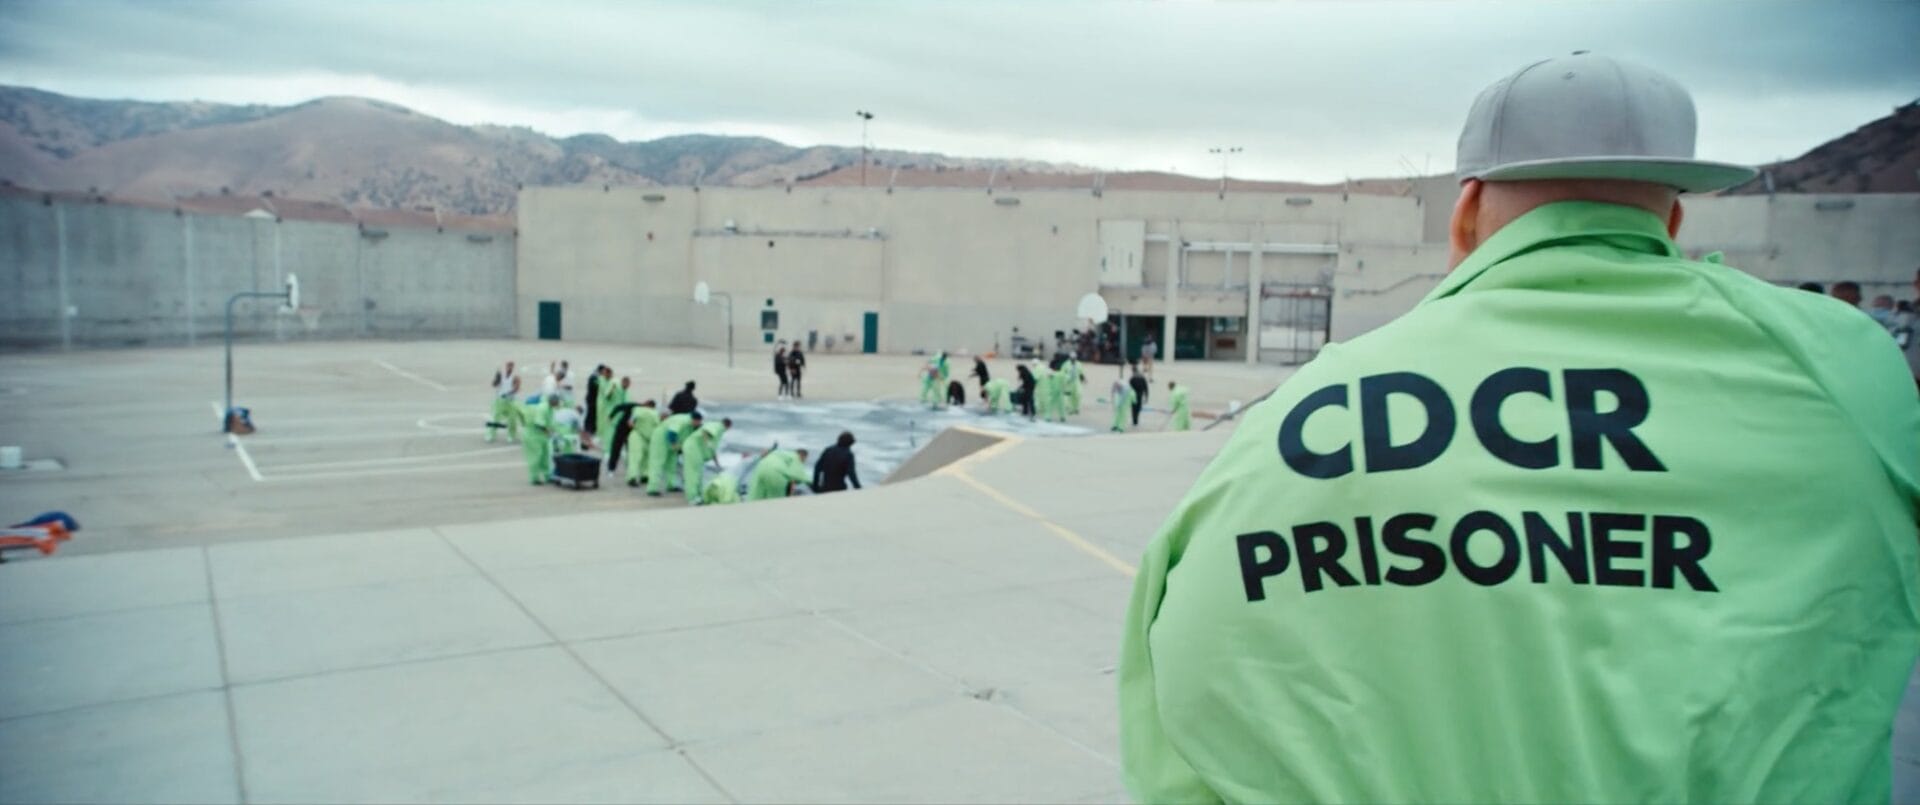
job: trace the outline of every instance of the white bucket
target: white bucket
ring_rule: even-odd
[[[22,448],[18,446],[0,446],[0,469],[20,469],[23,463]]]

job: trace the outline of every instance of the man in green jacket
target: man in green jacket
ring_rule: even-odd
[[[508,360],[502,369],[496,372],[493,378],[493,390],[495,395],[485,438],[491,444],[496,438],[495,430],[507,429],[509,441],[519,441],[519,406],[517,398],[521,383],[515,372],[515,364]]]
[[[776,449],[760,460],[749,477],[748,501],[788,497],[794,483],[807,483],[810,479],[806,465],[808,451]]]
[[[720,442],[725,433],[731,426],[731,418],[724,418],[718,422],[706,422],[689,433],[682,448],[682,488],[689,504],[701,505],[704,485],[703,480],[705,466],[717,456]]]
[[[666,418],[655,428],[647,450],[647,495],[657,497],[669,489],[677,469],[675,461],[680,457],[682,446],[691,432],[701,424],[702,416],[698,411],[676,414]]]
[[[627,402],[631,378],[623,377],[616,383],[612,377],[610,368],[606,377],[600,385],[601,398],[596,412],[598,421],[594,424],[595,428],[594,433],[595,439],[606,445],[609,451],[616,432],[618,423],[615,412],[618,407]]]
[[[1081,409],[1082,395],[1081,386],[1083,382],[1082,367],[1076,358],[1070,357],[1063,363],[1060,385],[1064,400],[1063,421],[1066,414],[1078,415]]]
[[[984,396],[988,412],[996,415],[1010,412],[1012,407],[1009,401],[1009,382],[1004,378],[995,377],[987,381],[984,386]]]
[[[625,477],[628,487],[638,487],[645,476],[645,470],[649,465],[649,455],[654,434],[660,423],[660,416],[653,400],[645,400],[628,413],[629,430],[625,450],[626,462]]]
[[[521,442],[530,480],[532,485],[544,485],[550,482],[552,470],[552,441],[554,409],[559,405],[560,399],[557,395],[551,395],[531,402],[520,403],[519,419],[527,431]]]
[[[1110,388],[1110,397],[1113,407],[1113,420],[1110,428],[1111,432],[1121,433],[1125,431],[1127,419],[1136,398],[1134,389],[1126,382],[1116,379]]]
[[[1169,390],[1170,410],[1168,429],[1175,431],[1187,431],[1191,429],[1191,414],[1189,404],[1189,389],[1170,380],[1168,386]]]
[[[1920,404],[1899,353],[1874,321],[1832,299],[1773,286],[1712,260],[1688,261],[1671,239],[1683,220],[1677,193],[1710,191],[1745,181],[1751,169],[1693,159],[1693,102],[1674,81],[1643,67],[1584,53],[1537,63],[1492,86],[1475,102],[1460,142],[1461,193],[1450,224],[1454,269],[1415,309],[1374,332],[1327,349],[1252,410],[1146,549],[1131,603],[1119,671],[1124,780],[1140,801],[1549,802],[1886,802],[1890,795],[1889,735],[1920,641],[1915,522],[1920,486]]]

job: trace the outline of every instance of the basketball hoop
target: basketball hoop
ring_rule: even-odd
[[[300,307],[294,311],[303,326],[304,332],[310,335],[316,332],[323,310],[316,307]]]

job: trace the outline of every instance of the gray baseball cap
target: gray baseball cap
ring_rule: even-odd
[[[1758,172],[1753,167],[1694,159],[1697,116],[1689,93],[1672,79],[1646,67],[1578,50],[1572,55],[1535,62],[1483,90],[1472,105],[1458,144],[1457,173],[1460,180],[1515,181],[1555,179],[1616,179],[1666,184],[1688,193],[1724,189],[1753,178]]]

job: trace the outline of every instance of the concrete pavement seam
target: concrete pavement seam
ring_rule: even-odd
[[[994,695],[994,688],[976,688],[963,679],[887,645],[833,616],[827,611],[807,609],[801,611],[808,616],[816,618],[880,652],[955,686],[963,696],[1001,707],[1026,722],[1056,736],[1082,752],[1113,767],[1118,768],[1117,762],[1054,726],[1032,716]],[[792,606],[793,602],[777,590],[763,583],[758,578],[743,573],[750,581],[765,592]],[[898,602],[904,604],[920,604],[929,599],[922,599],[917,601]],[[696,549],[682,544],[687,550],[699,553]],[[982,593],[967,593],[976,596]]]
[[[680,742],[649,717],[631,700],[580,655],[572,645],[560,639],[557,634],[515,595],[498,582],[490,573],[436,527],[429,527],[430,531],[453,550],[483,578],[516,606],[585,672],[667,744],[667,748],[677,754],[730,803],[739,803],[739,799],[685,751]]]
[[[200,551],[202,555],[210,611],[221,678],[221,690],[229,732],[230,748],[233,754],[235,782],[239,799],[243,803],[250,802],[245,773],[245,762],[238,730],[238,723],[232,691],[232,686],[219,604],[213,590],[213,572],[210,555],[205,546],[201,546]]]

